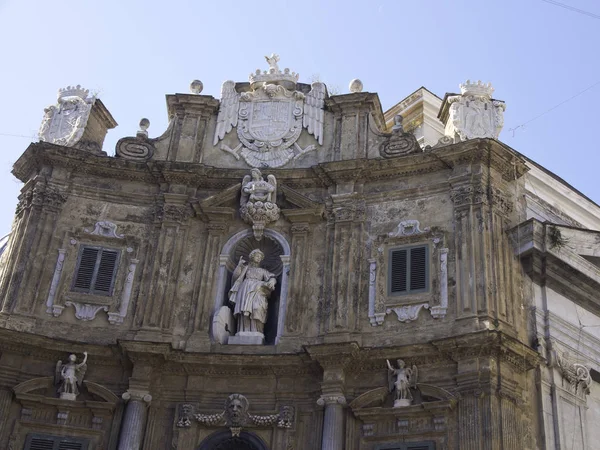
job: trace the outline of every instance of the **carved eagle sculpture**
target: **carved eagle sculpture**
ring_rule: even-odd
[[[303,119],[303,127],[307,129],[308,133],[313,135],[321,146],[323,143],[323,133],[324,113],[323,108],[327,90],[325,84],[320,82],[316,82],[311,84],[311,91],[304,96]],[[221,100],[217,120],[213,143],[216,146],[238,123],[238,113],[239,109],[240,95],[235,88],[235,82],[231,81],[225,81],[222,86],[221,93]]]

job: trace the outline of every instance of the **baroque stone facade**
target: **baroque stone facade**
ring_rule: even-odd
[[[600,208],[498,140],[505,104],[491,98],[492,86],[467,82],[443,101],[422,87],[384,114],[376,93],[364,92],[361,80],[352,80],[350,94],[330,95],[324,83],[303,84],[298,74],[279,67],[279,56],[270,55],[267,70],[253,72],[247,82],[225,81],[220,100],[203,94],[201,81],[193,81],[190,94],[167,95],[170,126],[156,139],[148,135],[149,120],[143,118],[136,136],[119,139],[113,157],[101,150],[105,133],[116,124],[98,99],[89,99],[83,87],[61,89],[58,106],[47,109],[38,143],[32,143],[15,164],[13,174],[24,183],[10,236],[0,258],[0,448],[19,449],[71,439],[71,448],[216,450],[549,449],[574,430],[579,448],[593,448],[594,430],[586,423],[600,415],[594,395],[600,360],[592,328],[598,320],[596,288]],[[565,304],[579,315],[579,326],[559,312]],[[564,190],[562,211],[551,208]]]

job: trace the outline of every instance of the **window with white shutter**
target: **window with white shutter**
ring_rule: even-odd
[[[429,289],[429,249],[428,245],[414,246],[391,249],[389,253],[388,288],[389,295],[396,295],[411,294],[427,292]]]
[[[112,295],[120,252],[117,250],[98,247],[82,246],[79,255],[72,287],[72,291],[108,296]]]
[[[69,437],[32,434],[28,434],[25,443],[24,450],[87,450],[89,445],[89,440],[85,439]]]

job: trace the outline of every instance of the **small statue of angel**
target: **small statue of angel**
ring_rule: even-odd
[[[57,361],[55,372],[55,384],[59,385],[58,390],[61,399],[75,400],[76,397],[79,393],[78,386],[81,386],[87,367],[86,363],[88,355],[87,352],[84,352],[84,358],[81,363],[77,363],[77,358],[75,354],[71,354],[67,363],[63,364],[61,360]]]
[[[388,381],[389,393],[396,389],[396,396],[394,404],[394,407],[410,405],[413,399],[410,389],[416,387],[418,372],[416,365],[413,365],[412,368],[405,368],[405,362],[401,359],[397,359],[398,366],[397,370],[392,366],[389,360],[387,360],[388,372]]]
[[[277,194],[277,183],[275,178],[272,174],[267,176],[267,181],[265,181],[259,169],[255,168],[251,170],[251,174],[244,177],[242,183],[241,192],[242,190],[241,201],[241,206],[249,202],[275,203]]]

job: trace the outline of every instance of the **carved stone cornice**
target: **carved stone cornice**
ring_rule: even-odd
[[[322,221],[324,217],[324,205],[313,201],[296,191],[285,185],[281,185],[280,189],[285,198],[286,202],[292,204],[296,208],[286,208],[282,207],[281,212],[287,220],[293,223],[317,223]]]
[[[377,127],[381,130],[385,129],[385,121],[380,101],[378,95],[374,93],[365,92],[340,95],[329,96],[325,101],[326,107],[336,114],[347,114],[356,113],[360,111],[371,113]]]
[[[327,209],[328,222],[340,223],[343,222],[363,222],[366,218],[366,205],[363,197],[355,193],[350,194],[332,194],[330,197],[330,202],[328,202]]]
[[[306,346],[305,349],[312,359],[316,361],[326,370],[332,368],[339,368],[344,369],[359,355],[359,347],[357,343],[353,342],[349,342],[350,343],[325,344]]]
[[[307,187],[327,187],[339,182],[357,181],[366,182],[420,175],[447,169],[457,164],[481,164],[494,168],[509,182],[521,176],[527,171],[524,160],[509,147],[497,141],[488,139],[475,139],[400,158],[338,161],[318,164],[310,168],[288,169],[276,169],[272,171],[280,183],[295,189]],[[64,147],[44,142],[31,144],[15,164],[13,170],[14,176],[25,182],[37,174],[45,167],[62,167],[77,173],[120,180],[140,181],[154,184],[166,182],[202,189],[226,190],[243,178],[247,170],[216,168],[199,163],[164,161],[136,161],[93,154],[76,148]]]
[[[488,357],[493,357],[512,366],[518,372],[524,372],[530,370],[539,366],[543,359],[538,353],[522,342],[500,331],[492,330],[484,330],[464,335],[453,337],[447,339],[432,341],[432,344],[441,352],[457,362],[473,358]]]
[[[75,344],[73,342],[60,340],[48,337],[4,328],[0,328],[0,352],[11,353],[26,356],[31,356],[45,360],[49,360],[55,362],[59,359],[63,359],[71,353],[75,353],[80,354],[87,350],[93,360],[94,365],[113,366],[121,365],[123,361],[119,354],[115,354],[114,349],[105,345],[94,345],[85,343]]]
[[[35,206],[47,209],[56,213],[67,200],[67,194],[66,189],[58,186],[46,184],[42,182],[31,181],[28,186],[26,185],[24,190],[19,196],[19,201],[16,208],[16,215],[20,214],[25,210]]]
[[[168,113],[169,117],[177,116],[182,117],[185,115],[193,115],[208,119],[217,113],[220,101],[211,96],[194,94],[174,94],[166,96]]]
[[[515,252],[521,259],[525,271],[536,283],[544,283],[550,288],[565,295],[595,314],[600,314],[600,299],[598,295],[600,288],[597,273],[598,268],[585,259],[575,251],[569,247],[568,241],[561,245],[561,231],[562,225],[544,223],[532,218],[514,227],[510,232]],[[569,231],[570,227],[564,227],[563,232]],[[550,238],[551,233],[558,237]],[[586,229],[585,233],[594,233]]]

